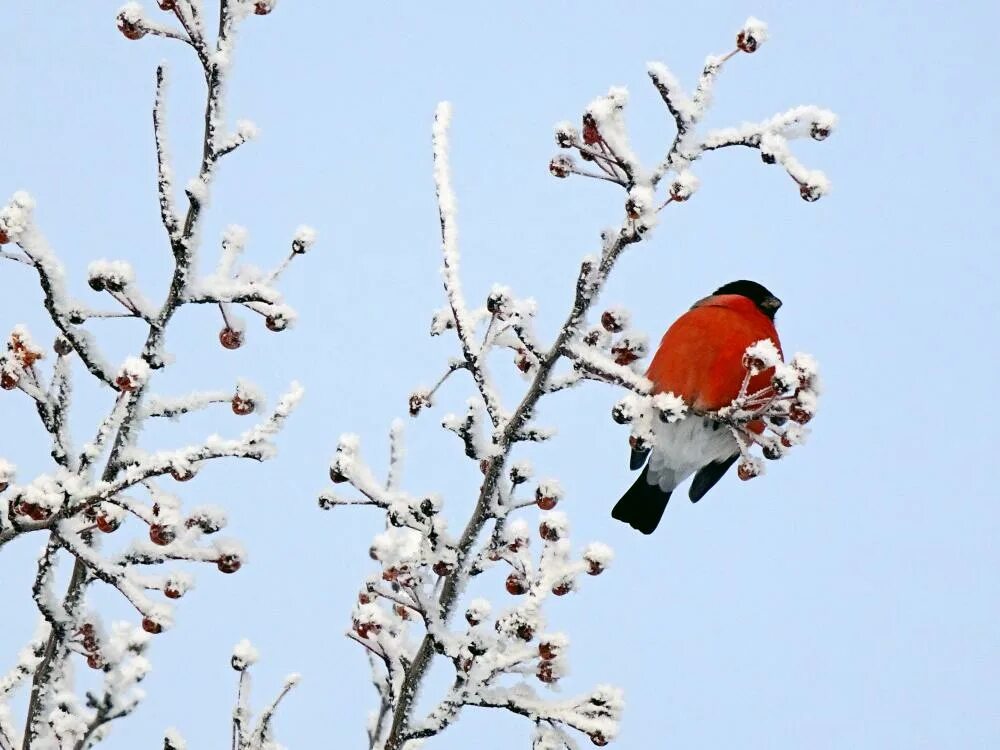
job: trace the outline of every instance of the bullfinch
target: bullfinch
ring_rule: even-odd
[[[672,493],[681,482],[695,474],[688,493],[691,502],[697,502],[716,484],[740,456],[739,446],[729,428],[706,414],[723,408],[739,396],[747,371],[744,365],[744,354],[747,348],[759,341],[769,339],[781,354],[779,338],[773,320],[782,302],[760,283],[747,280],[738,280],[724,285],[697,303],[673,323],[663,337],[646,373],[653,386],[652,394],[670,392],[683,399],[688,408],[687,416],[670,424],[657,421],[654,448],[632,451],[631,466],[633,470],[643,467],[641,475],[613,508],[612,516],[645,534],[651,534],[658,525]],[[774,372],[772,367],[755,375],[749,382],[748,392],[767,387]]]

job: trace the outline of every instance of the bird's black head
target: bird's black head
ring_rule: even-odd
[[[726,284],[714,291],[713,295],[722,295],[733,294],[743,296],[751,300],[760,311],[770,319],[774,319],[775,314],[782,304],[781,300],[776,297],[764,286],[756,282],[748,280],[738,280]]]

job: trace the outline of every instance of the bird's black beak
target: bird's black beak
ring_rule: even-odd
[[[760,303],[760,307],[769,318],[773,319],[775,314],[782,305],[782,301],[776,297],[772,296],[768,296]]]

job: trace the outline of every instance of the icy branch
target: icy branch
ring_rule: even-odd
[[[228,350],[244,345],[249,335],[233,311],[240,307],[259,315],[268,331],[283,331],[295,320],[295,312],[285,304],[275,284],[293,256],[304,254],[315,241],[315,232],[302,227],[293,234],[290,253],[270,275],[237,263],[230,238],[224,239],[219,267],[212,277],[195,278],[202,211],[208,203],[219,161],[255,135],[253,123],[240,120],[230,132],[224,114],[224,96],[238,24],[251,14],[266,15],[275,3],[219,0],[219,33],[213,41],[207,37],[201,0],[159,0],[163,16],[148,17],[138,3],[128,2],[116,15],[117,28],[128,40],[157,35],[192,47],[205,73],[206,91],[199,167],[185,190],[189,202],[183,211],[175,204],[175,181],[166,132],[166,69],[157,67],[152,115],[157,199],[173,265],[169,284],[152,303],[142,291],[130,264],[121,260],[94,260],[87,269],[87,285],[120,307],[120,311],[100,313],[70,296],[65,272],[34,221],[34,201],[22,191],[0,208],[0,245],[16,245],[18,252],[4,247],[0,257],[36,271],[46,311],[57,333],[52,361],[22,325],[12,330],[0,355],[0,382],[4,398],[29,397],[49,440],[54,469],[18,484],[12,465],[0,458],[0,548],[15,538],[41,531],[44,541],[31,592],[44,624],[39,641],[0,685],[0,746],[88,748],[104,737],[113,721],[131,713],[143,695],[135,686],[149,668],[142,651],[147,638],[168,628],[175,618],[172,602],[192,590],[193,579],[185,570],[154,571],[171,564],[209,563],[224,574],[236,573],[248,559],[239,542],[211,537],[226,525],[226,512],[212,506],[184,510],[182,502],[157,482],[188,482],[204,462],[224,457],[263,460],[275,455],[274,439],[303,393],[296,383],[258,423],[232,440],[212,435],[200,443],[169,450],[152,450],[139,443],[143,425],[151,418],[173,418],[220,403],[229,403],[232,413],[244,417],[264,411],[264,394],[242,379],[231,391],[202,391],[182,398],[151,396],[150,382],[174,360],[163,349],[166,331],[175,313],[185,304],[206,304],[224,319],[218,342]],[[102,387],[106,411],[90,441],[75,448],[67,424],[73,410],[73,354]],[[86,326],[94,318],[131,321],[142,333],[123,362],[109,363]],[[87,608],[92,585],[115,588],[134,609],[137,623],[106,626],[100,614]],[[78,699],[72,664],[79,659],[104,675],[103,689]],[[22,737],[14,735],[7,700],[30,676],[30,692]],[[271,707],[252,731],[247,747],[271,747]],[[101,551],[101,535],[133,536],[116,554]],[[73,561],[65,594],[55,592],[56,567],[63,561]]]
[[[691,96],[663,64],[651,63],[648,71],[677,129],[664,161],[645,167],[631,147],[624,116],[629,94],[618,86],[587,105],[580,129],[567,122],[556,126],[556,144],[567,151],[553,158],[548,169],[558,179],[580,174],[624,189],[621,223],[603,233],[597,253],[582,259],[565,319],[552,341],[542,342],[533,329],[537,303],[496,285],[480,308],[469,308],[460,285],[456,200],[451,183],[448,143],[452,107],[445,103],[438,106],[433,127],[434,173],[441,229],[446,306],[433,314],[431,336],[454,330],[461,356],[450,360],[434,387],[413,390],[407,407],[412,417],[434,408],[439,386],[454,373],[468,370],[477,389],[462,409],[444,415],[440,424],[459,438],[462,452],[482,474],[474,505],[466,510],[462,532],[453,535],[442,517],[446,499],[437,494],[405,491],[400,473],[401,431],[395,423],[390,435],[390,468],[384,480],[362,459],[358,437],[343,435],[329,469],[334,489],[322,492],[319,506],[366,505],[386,515],[386,531],[378,535],[368,552],[379,569],[362,586],[347,635],[366,649],[379,704],[368,725],[369,747],[395,750],[444,731],[468,707],[499,708],[524,716],[536,724],[536,748],[575,748],[574,730],[601,746],[616,736],[623,703],[619,691],[604,686],[578,699],[553,700],[536,689],[557,682],[567,669],[568,637],[546,631],[545,603],[577,590],[582,574],[597,575],[607,567],[612,552],[603,544],[591,544],[578,556],[572,552],[560,485],[550,478],[533,484],[531,464],[512,453],[520,444],[552,438],[554,430],[535,422],[541,398],[591,379],[625,389],[629,393],[614,409],[615,420],[633,425],[633,448],[642,449],[655,439],[657,424],[686,418],[690,406],[672,393],[655,393],[640,364],[650,349],[646,337],[630,328],[628,312],[618,307],[602,310],[598,324],[588,325],[588,318],[623,251],[649,237],[666,205],[686,203],[698,192],[699,180],[690,167],[704,152],[738,144],[767,149],[812,196],[825,192],[825,182],[779,149],[779,141],[805,132],[815,138],[829,134],[833,116],[816,108],[799,108],[761,124],[701,136],[698,132],[723,65],[736,55],[754,52],[767,39],[766,26],[752,17],[738,33],[734,51],[707,59]],[[815,407],[807,359],[785,367],[761,345],[748,354],[748,366],[762,378],[771,366],[779,380],[761,389],[750,376],[737,401],[721,412],[697,416],[726,423],[745,449],[741,476],[750,469],[749,448],[756,443],[773,453],[783,438],[798,440],[796,428],[780,426],[782,408],[802,419]],[[476,575],[497,564],[506,570],[505,588],[514,603],[496,614],[488,598],[466,602],[465,623],[452,623],[454,612],[474,588]],[[514,409],[504,409],[485,365],[489,355],[511,362],[527,383]],[[415,702],[434,659],[452,663],[452,683],[423,718],[414,715]],[[791,377],[789,367],[800,375],[795,388],[780,378]],[[536,526],[540,549],[532,552],[532,526]],[[765,423],[779,431],[775,437],[758,428]]]

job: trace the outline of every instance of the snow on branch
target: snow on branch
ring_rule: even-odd
[[[535,724],[534,747],[540,750],[575,748],[577,731],[601,747],[617,736],[624,701],[619,690],[604,685],[579,698],[556,700],[544,691],[566,672],[569,636],[548,630],[544,605],[579,588],[583,576],[601,574],[613,557],[610,548],[596,542],[574,553],[562,489],[554,479],[533,480],[533,466],[521,455],[522,443],[551,439],[555,430],[535,422],[541,398],[592,379],[628,390],[628,396],[614,408],[615,420],[633,425],[634,446],[656,439],[656,424],[685,418],[690,406],[670,393],[654,393],[640,366],[649,349],[646,336],[631,329],[627,310],[605,308],[594,326],[586,322],[619,257],[630,246],[647,238],[667,205],[689,201],[700,185],[691,165],[706,152],[730,145],[747,145],[775,155],[810,198],[826,191],[825,177],[802,169],[778,143],[805,133],[817,139],[828,135],[836,120],[824,110],[804,106],[755,126],[701,135],[697,132],[723,65],[738,54],[754,53],[767,38],[766,25],[751,17],[737,35],[737,48],[725,55],[709,57],[691,96],[663,64],[651,64],[648,71],[677,128],[665,160],[651,167],[643,165],[630,145],[625,116],[629,93],[617,86],[585,108],[580,129],[568,122],[556,125],[556,145],[566,150],[548,164],[553,176],[583,175],[619,185],[626,192],[621,224],[603,232],[597,253],[582,259],[565,320],[552,341],[542,341],[533,330],[537,303],[496,285],[479,307],[469,307],[461,286],[456,201],[451,182],[448,142],[452,111],[447,102],[437,106],[432,133],[434,172],[441,229],[446,306],[434,313],[429,331],[434,337],[454,330],[461,355],[450,360],[433,387],[412,391],[407,409],[413,418],[435,407],[440,384],[463,371],[469,373],[475,391],[461,410],[442,416],[441,426],[459,437],[462,454],[483,474],[472,506],[461,509],[465,525],[454,533],[444,519],[445,498],[436,493],[406,491],[402,482],[402,433],[397,422],[390,432],[390,467],[384,480],[364,461],[358,436],[342,435],[330,465],[331,488],[319,495],[321,509],[350,505],[370,506],[385,516],[386,526],[368,550],[377,570],[362,584],[347,635],[366,650],[378,701],[368,725],[369,748],[395,750],[443,732],[467,707],[498,708],[527,718]],[[766,389],[750,390],[750,376],[734,404],[710,416],[732,428],[743,450],[742,477],[752,464],[751,447],[760,444],[769,458],[802,438],[798,427],[815,409],[815,366],[803,356],[784,366],[760,343],[746,354],[748,373],[776,373]],[[515,404],[504,406],[486,363],[491,358],[511,362],[524,376],[525,388]],[[427,715],[415,715],[415,704],[434,660],[452,664],[452,685],[432,701]],[[478,595],[477,576],[497,565],[505,572],[506,604]]]
[[[110,301],[113,312],[98,310],[72,296],[64,270],[36,223],[32,197],[20,190],[0,210],[0,258],[35,271],[56,336],[51,357],[24,326],[14,327],[0,348],[0,385],[4,398],[28,397],[48,438],[54,467],[47,473],[18,480],[15,466],[0,456],[0,551],[9,542],[33,533],[45,540],[37,565],[31,594],[42,618],[38,637],[23,651],[14,669],[0,680],[0,747],[90,747],[105,736],[114,720],[130,714],[143,695],[135,686],[150,668],[143,653],[150,637],[169,628],[175,617],[173,602],[188,594],[195,581],[184,564],[210,564],[224,574],[236,573],[248,559],[239,542],[214,536],[227,524],[227,513],[214,505],[187,509],[169,487],[192,480],[205,462],[226,457],[263,461],[275,455],[274,439],[303,394],[297,383],[268,412],[263,394],[247,380],[181,396],[152,394],[156,374],[174,360],[163,348],[166,329],[181,306],[209,304],[222,319],[218,340],[224,349],[240,348],[252,338],[237,313],[242,309],[260,316],[268,331],[283,331],[295,321],[295,311],[284,302],[276,284],[290,262],[313,246],[316,232],[305,226],[296,229],[274,270],[265,274],[237,261],[247,242],[247,231],[231,227],[224,235],[215,273],[199,277],[200,223],[220,161],[254,136],[255,125],[240,120],[231,131],[224,115],[224,98],[238,26],[251,14],[268,15],[275,1],[219,0],[219,33],[208,37],[201,0],[158,0],[157,16],[147,16],[139,3],[129,2],[116,14],[117,27],[128,40],[151,35],[183,42],[195,51],[207,82],[199,167],[186,186],[187,205],[179,207],[166,130],[167,66],[156,68],[152,123],[157,169],[157,200],[173,267],[169,285],[153,301],[142,292],[131,264],[121,260],[94,260],[87,269],[87,286]],[[174,418],[225,403],[233,414],[247,419],[258,413],[256,424],[232,439],[214,435],[186,447],[151,450],[138,440],[147,419]],[[73,362],[76,358],[106,393],[107,411],[90,440],[75,446],[66,425],[73,412]],[[139,320],[143,331],[130,356],[118,363],[109,360],[86,325],[95,318]],[[91,589],[99,582],[115,589],[135,610],[134,623],[109,624],[89,606]],[[271,748],[270,719],[277,701],[240,738],[240,748]],[[103,689],[78,698],[73,666],[78,660],[104,675]],[[15,729],[9,701],[23,685],[31,685],[21,736]],[[72,564],[65,593],[55,590],[60,561]],[[121,539],[116,552],[103,551],[102,537]]]

